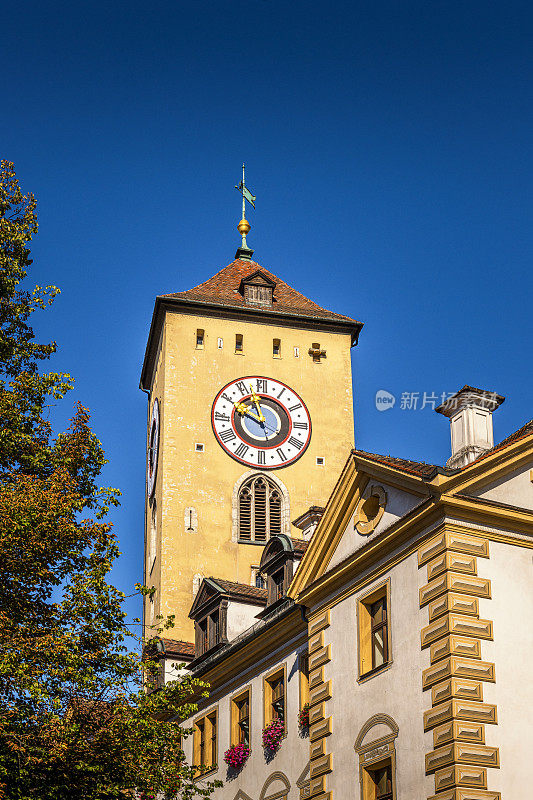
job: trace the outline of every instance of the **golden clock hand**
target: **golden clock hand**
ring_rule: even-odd
[[[236,401],[234,404],[237,412],[242,416],[247,415],[259,422],[263,421],[259,416],[252,411],[250,406],[245,405],[245,403],[241,401]]]
[[[259,414],[260,419],[261,423],[265,421],[265,418],[263,414],[259,403],[259,399],[257,395],[253,389],[253,387],[250,383],[250,387],[252,399],[256,407]]]

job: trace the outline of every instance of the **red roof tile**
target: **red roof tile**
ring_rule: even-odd
[[[435,465],[417,461],[404,459],[395,457],[376,454],[360,450],[354,450],[355,455],[395,468],[403,472],[424,478],[431,476],[438,467]]]
[[[305,540],[301,539],[291,538],[295,554],[302,556],[306,552],[309,542]]]
[[[473,463],[478,463],[478,462],[499,450],[502,449],[520,439],[524,438],[533,433],[533,420],[530,420],[518,430],[512,433],[498,444],[485,452],[476,459],[470,464],[466,465],[461,469],[465,469]]]
[[[166,638],[161,639],[164,645],[166,655],[179,655],[185,657],[194,657],[195,648],[194,644],[186,641]]]
[[[267,596],[267,591],[257,587],[229,581],[228,580],[211,577],[210,579],[225,592],[232,595],[234,597],[245,597],[248,599],[253,599],[260,603],[266,602]]]
[[[212,303],[221,305],[287,314],[292,314],[362,326],[362,324],[349,317],[335,313],[323,308],[290,286],[278,277],[261,266],[256,262],[244,259],[237,259],[222,269],[209,279],[190,290],[163,295],[162,298],[171,298],[203,303]],[[259,270],[275,282],[273,306],[267,308],[246,302],[239,289],[242,280],[256,272]]]

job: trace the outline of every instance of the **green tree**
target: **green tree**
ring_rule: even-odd
[[[141,657],[141,641],[130,632],[124,609],[125,595],[106,580],[119,553],[116,539],[106,518],[110,506],[118,504],[118,490],[100,488],[97,481],[106,459],[101,445],[89,427],[89,412],[78,403],[69,430],[54,436],[48,417],[48,403],[62,399],[72,386],[70,374],[39,371],[39,364],[56,351],[56,343],[36,344],[30,318],[34,311],[48,307],[59,291],[53,286],[28,291],[21,286],[32,263],[28,244],[37,231],[35,197],[22,194],[12,163],[3,161],[0,170],[0,562],[2,569],[0,584],[0,798],[58,800],[77,798],[91,800],[132,796],[137,788],[147,796],[161,791],[167,798],[209,796],[216,784],[194,780],[194,769],[185,762],[181,740],[191,732],[183,723],[196,708],[194,700],[206,694],[206,685],[187,676],[154,692],[143,691],[147,678],[152,681],[158,668],[155,661]],[[137,586],[142,595],[150,590]]]

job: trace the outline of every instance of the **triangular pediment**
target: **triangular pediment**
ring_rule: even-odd
[[[268,276],[261,270],[256,270],[256,271],[247,276],[242,279],[241,283],[241,287],[248,284],[251,285],[267,286],[271,288],[275,288],[276,282]]]
[[[381,535],[385,531],[428,500],[428,489],[421,478],[397,476],[397,480],[384,481],[382,472],[369,463],[362,467],[352,453],[343,470],[309,546],[299,566],[289,590],[289,595],[295,599],[309,586]]]
[[[216,595],[222,593],[221,587],[220,589],[213,580],[209,578],[204,578],[201,583],[190,610],[189,616],[194,617],[199,608],[210,601]]]

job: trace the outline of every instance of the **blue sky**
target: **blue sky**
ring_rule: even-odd
[[[110,459],[103,481],[123,490],[123,505],[113,516],[123,553],[113,578],[126,591],[141,577],[146,398],[137,387],[155,295],[194,287],[232,260],[238,241],[239,197],[234,188],[244,159],[250,186],[258,197],[249,241],[259,262],[320,304],[366,322],[353,358],[357,447],[443,464],[449,454],[448,422],[428,408],[401,410],[401,392],[449,393],[467,383],[496,390],[508,398],[493,420],[497,441],[531,418],[533,378],[529,367],[533,240],[532,60],[533,12],[528,2],[336,2],[260,0],[173,2],[28,0],[3,7],[1,156],[13,160],[24,188],[38,195],[40,231],[33,247],[35,283],[59,285],[63,293],[36,325],[40,339],[55,338],[60,346],[52,366],[76,375],[76,389],[53,414],[59,428],[65,425],[77,398],[91,409],[93,425]],[[395,408],[382,414],[375,409],[375,392],[383,388],[399,397]]]

